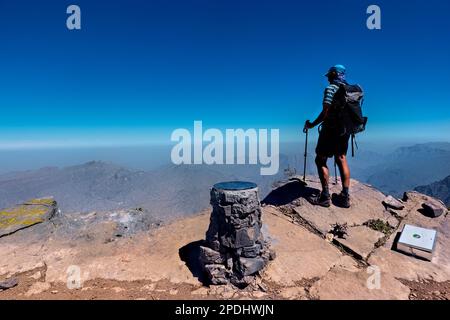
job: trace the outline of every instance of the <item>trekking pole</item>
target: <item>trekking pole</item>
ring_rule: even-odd
[[[336,160],[334,160],[334,164],[335,178],[335,182],[336,186],[338,184],[337,171],[337,167]]]
[[[308,136],[308,129],[305,127],[303,131],[306,135],[305,139],[305,143],[304,160],[304,165],[303,180],[305,183],[306,179],[306,172],[307,158],[307,154]]]

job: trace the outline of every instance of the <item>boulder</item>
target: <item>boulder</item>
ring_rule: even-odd
[[[426,215],[433,218],[438,217],[445,213],[446,214],[448,210],[445,206],[437,201],[428,201],[422,204],[422,205],[425,215]]]
[[[397,199],[389,195],[384,199],[382,203],[387,207],[390,208],[397,210],[401,210],[405,208],[404,204]]]
[[[14,287],[18,285],[18,279],[16,278],[9,278],[9,279],[2,281],[0,281],[0,290],[6,290]]]
[[[44,222],[52,218],[57,211],[57,205],[53,198],[42,198],[40,199],[33,199],[12,208],[4,209],[0,210],[0,237],[14,233],[19,230]]]
[[[204,264],[219,264],[224,263],[226,259],[222,256],[219,252],[207,247],[201,246],[200,247],[200,262]]]
[[[240,257],[239,260],[238,266],[238,270],[242,276],[246,276],[251,275],[255,273],[264,268],[265,264],[265,260],[259,257],[251,258]]]

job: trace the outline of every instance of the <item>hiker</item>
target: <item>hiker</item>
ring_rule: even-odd
[[[341,65],[336,65],[331,67],[325,76],[328,78],[329,84],[324,92],[323,105],[323,110],[313,122],[307,120],[304,128],[304,132],[320,124],[319,131],[319,136],[316,148],[316,156],[315,161],[322,187],[321,193],[317,196],[309,199],[311,203],[325,207],[331,206],[331,199],[329,191],[329,170],[327,166],[327,162],[328,158],[334,157],[340,173],[342,184],[342,192],[336,196],[336,204],[341,207],[350,208],[350,196],[349,192],[350,184],[350,172],[346,157],[349,141],[351,134],[345,131],[339,123],[338,105],[340,101],[337,94],[336,94],[343,84],[347,84],[345,80],[345,67]]]

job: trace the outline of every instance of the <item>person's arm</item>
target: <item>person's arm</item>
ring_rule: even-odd
[[[325,120],[328,114],[329,109],[333,101],[334,96],[339,87],[335,84],[331,84],[326,88],[324,92],[324,96],[322,105],[323,107],[322,111],[316,119],[312,122],[308,120],[306,121],[303,132],[304,131],[305,131],[312,128],[321,123]]]
[[[323,107],[323,108],[321,112],[317,118],[311,123],[311,126],[314,127],[321,123],[326,119],[328,112],[329,108],[329,104],[325,104],[324,102]]]
[[[323,108],[321,112],[317,118],[312,122],[311,122],[308,120],[306,121],[304,131],[307,129],[310,129],[318,125],[323,122],[326,118],[328,114],[329,107],[330,105],[326,103],[323,103]]]

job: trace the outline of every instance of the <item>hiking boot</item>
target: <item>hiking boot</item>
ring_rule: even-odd
[[[350,197],[348,194],[344,194],[342,191],[340,194],[333,194],[334,201],[333,201],[336,206],[344,208],[350,208],[351,204],[350,201]]]
[[[313,196],[308,199],[309,202],[314,205],[318,205],[324,207],[330,207],[331,205],[331,199],[329,194],[325,194],[322,192],[318,195]]]

